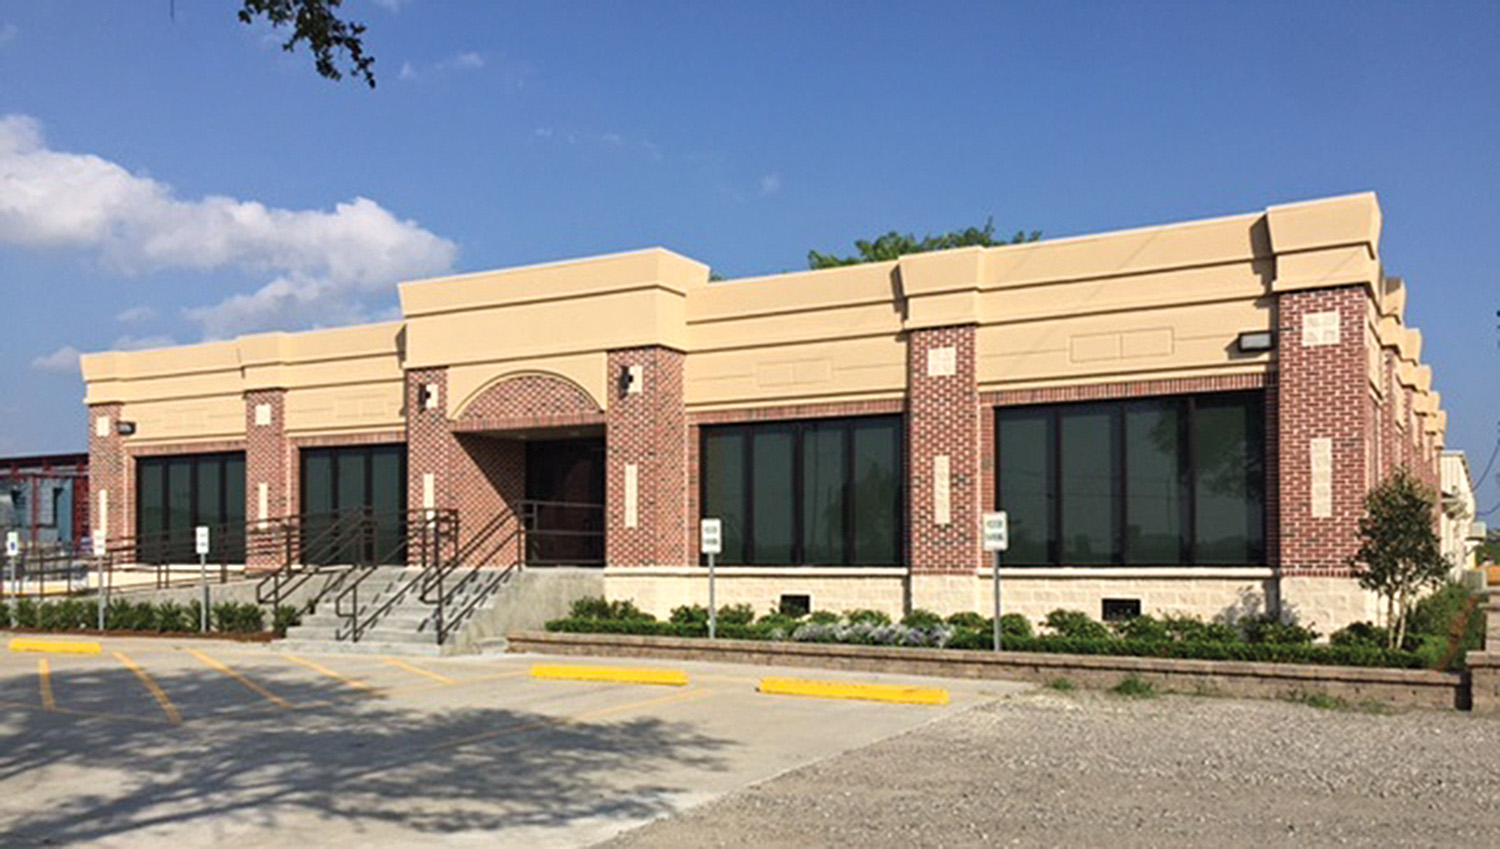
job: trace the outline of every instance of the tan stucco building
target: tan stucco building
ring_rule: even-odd
[[[197,522],[267,523],[281,516],[366,508],[395,515],[454,510],[475,559],[598,565],[608,592],[659,614],[708,596],[696,529],[700,516],[723,518],[727,545],[719,567],[719,603],[810,603],[814,609],[988,610],[989,568],[978,537],[981,512],[1008,509],[1014,542],[1002,573],[1007,609],[1039,618],[1053,608],[1230,615],[1278,607],[1326,631],[1379,612],[1348,574],[1364,491],[1399,463],[1436,485],[1446,420],[1416,330],[1404,325],[1405,284],[1384,274],[1378,250],[1382,213],[1371,193],[1199,221],[1000,247],[958,249],[845,268],[711,282],[707,265],[662,249],[401,283],[401,321],[308,333],[270,333],[171,349],[86,355],[96,537],[171,535]]]

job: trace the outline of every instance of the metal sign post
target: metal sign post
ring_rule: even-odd
[[[5,542],[8,571],[8,588],[10,592],[12,605],[12,615],[14,616],[15,604],[18,598],[16,583],[17,563],[20,551],[20,531],[8,531]]]
[[[1008,514],[1004,511],[984,514],[982,520],[983,550],[994,553],[992,578],[993,596],[993,645],[996,652],[1001,650],[1002,643],[1000,566],[1001,562],[1001,553],[1008,548]]]
[[[210,529],[206,526],[196,526],[195,531],[195,549],[200,561],[200,583],[202,592],[201,629],[205,634],[209,629],[209,589],[207,579],[206,562],[210,547]]]
[[[722,521],[717,518],[704,518],[700,525],[700,549],[708,558],[709,580],[709,595],[708,599],[709,613],[708,626],[710,639],[716,639],[717,612],[715,587],[716,579],[716,557],[722,550]]]
[[[105,558],[107,550],[107,544],[104,538],[96,535],[92,539],[92,552],[96,561],[95,567],[96,581],[96,596],[98,628],[102,632],[105,628],[107,598],[105,593],[106,567]]]

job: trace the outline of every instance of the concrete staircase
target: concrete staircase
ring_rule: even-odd
[[[499,569],[492,574],[483,572],[449,600],[444,609],[450,625],[447,644],[439,647],[436,635],[437,606],[421,600],[419,590],[421,569],[379,566],[360,586],[359,620],[365,624],[357,642],[352,639],[352,619],[336,615],[334,597],[323,598],[313,613],[304,615],[301,625],[289,630],[286,639],[275,643],[276,647],[287,652],[385,654],[389,655],[430,656],[459,653],[459,636],[467,622],[452,623],[460,611],[470,610],[467,620],[484,608],[509,580],[510,574],[501,581]],[[378,612],[373,625],[367,621]]]

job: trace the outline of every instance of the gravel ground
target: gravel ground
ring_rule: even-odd
[[[1192,846],[1500,846],[1500,720],[1456,713],[1412,712],[1379,715],[1286,703],[1172,696],[1138,701],[1106,694],[1039,691],[954,714],[906,734],[793,771],[668,820],[659,821],[609,841],[608,847],[750,846],[847,847],[972,846],[985,845],[1155,847]]]

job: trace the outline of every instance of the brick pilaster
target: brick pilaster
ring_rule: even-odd
[[[458,449],[447,414],[447,368],[410,369],[406,374],[405,402],[407,435],[408,509],[415,511],[430,507],[437,509],[457,508],[452,470]],[[431,489],[432,501],[430,505],[426,501],[428,489],[426,482],[430,474],[432,482]]]
[[[908,408],[907,423],[909,559],[912,573],[971,572],[983,562],[978,526],[982,500],[980,411],[975,369],[975,327],[966,325],[914,330],[908,334]],[[948,465],[946,517],[942,515],[943,481],[934,478],[943,461]]]
[[[102,535],[107,542],[134,535],[134,529],[126,526],[127,480],[127,460],[122,438],[116,431],[123,405],[116,403],[90,405],[89,410],[89,471],[88,492],[90,501],[87,514],[90,518],[89,533],[96,538]]]
[[[1279,485],[1280,561],[1284,575],[1347,575],[1348,560],[1357,549],[1357,522],[1363,511],[1367,461],[1366,438],[1373,424],[1369,402],[1366,343],[1367,294],[1360,285],[1279,294],[1277,306],[1279,327],[1277,395],[1279,437],[1276,444]]]
[[[255,535],[261,528],[260,519],[275,519],[295,514],[297,510],[292,452],[285,430],[285,389],[264,389],[245,392],[245,480],[246,516],[251,538],[246,553],[246,566],[250,569],[278,566],[283,557],[278,546],[255,542]]]
[[[684,405],[684,354],[664,347],[654,346],[613,351],[608,354],[609,398],[606,420],[606,559],[609,566],[689,565],[694,517],[689,516],[688,479],[688,430]],[[639,392],[630,391],[619,377],[633,367],[639,370]],[[632,473],[635,480],[634,516],[628,516],[627,479]]]

